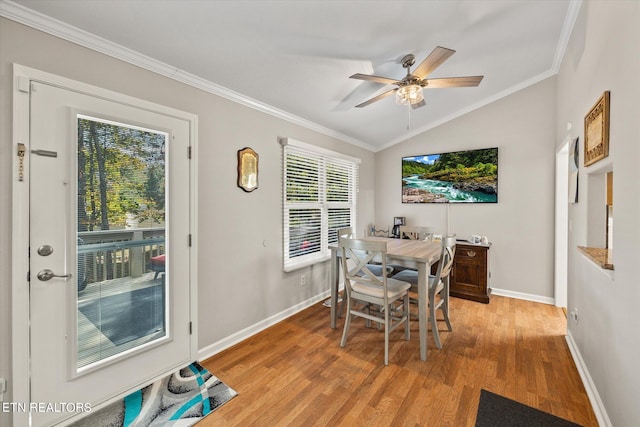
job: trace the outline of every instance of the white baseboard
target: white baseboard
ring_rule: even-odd
[[[577,368],[597,419],[600,426],[607,427],[613,426],[607,414],[606,409],[600,397],[582,357],[576,344],[569,330],[567,330],[566,340],[575,364]]]
[[[537,295],[518,292],[507,290],[492,288],[491,293],[492,295],[496,295],[535,302],[553,305],[555,304],[555,299],[551,297],[545,297]]]
[[[328,290],[324,292],[261,321],[203,348],[198,351],[198,361],[202,361],[244,340],[281,321],[329,297],[331,292]],[[329,326],[329,315],[327,312],[327,326]]]

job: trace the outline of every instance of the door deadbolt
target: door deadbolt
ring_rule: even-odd
[[[39,255],[43,256],[47,256],[53,253],[53,247],[49,245],[43,245],[39,247],[37,251]]]

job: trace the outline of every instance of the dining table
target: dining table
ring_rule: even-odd
[[[387,243],[386,259],[387,265],[391,264],[418,270],[418,313],[419,327],[420,357],[423,361],[427,359],[427,340],[428,324],[427,320],[428,302],[428,277],[431,265],[439,261],[441,250],[441,241],[413,240],[371,236],[361,238],[368,241],[382,241]],[[339,244],[328,245],[331,252],[330,282],[331,294],[330,300],[331,314],[330,324],[332,328],[336,328],[338,318],[343,310],[338,304],[338,297],[340,281],[340,269],[341,257]]]

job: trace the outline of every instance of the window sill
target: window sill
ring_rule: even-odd
[[[284,272],[291,272],[297,270],[319,263],[327,261],[331,258],[330,254],[324,254],[326,255],[317,256],[309,259],[305,261],[296,263],[296,264],[285,266],[283,269]]]
[[[613,264],[607,264],[608,254],[608,248],[595,248],[591,247],[577,246],[578,250],[585,256],[601,268],[605,270],[614,270]]]

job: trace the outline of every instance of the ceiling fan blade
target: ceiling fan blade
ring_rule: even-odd
[[[397,84],[400,83],[396,80],[389,78],[372,75],[369,75],[357,73],[351,76],[350,77],[350,78],[369,81],[372,81],[385,84]]]
[[[466,77],[454,77],[446,78],[426,79],[425,81],[427,84],[426,88],[435,88],[458,87],[473,87],[478,86],[483,78],[483,76],[468,76]]]
[[[419,102],[411,105],[412,108],[415,109],[425,106],[426,104],[426,103],[424,99]]]
[[[427,76],[443,63],[451,56],[457,51],[437,46],[425,59],[421,64],[416,67],[412,74],[422,79]]]
[[[356,108],[360,108],[365,107],[373,103],[391,95],[397,91],[397,87],[396,89],[392,89],[379,95],[368,100],[362,103],[355,106]]]

